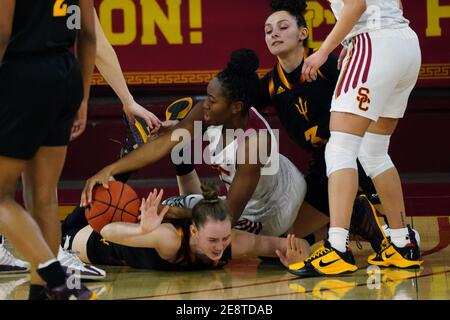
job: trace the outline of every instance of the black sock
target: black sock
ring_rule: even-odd
[[[85,216],[85,208],[77,206],[65,219],[61,225],[62,237],[61,241],[61,245],[64,249],[66,242],[66,237],[70,237],[69,240],[69,247],[65,249],[71,249],[72,242],[74,237],[78,231],[82,229],[89,224]]]
[[[45,287],[42,285],[37,285],[31,284],[30,286],[28,300],[47,300],[48,298],[45,292]]]
[[[66,281],[66,275],[59,262],[57,260],[44,267],[36,269],[38,273],[41,277],[47,284],[48,288],[52,289],[53,288],[64,285]]]

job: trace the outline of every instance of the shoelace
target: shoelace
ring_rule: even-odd
[[[388,239],[386,238],[384,238],[381,244],[381,251],[383,251],[385,249],[390,246],[390,243]]]
[[[357,248],[360,250],[362,250],[363,247],[359,239],[358,239],[356,240],[355,240]]]
[[[0,245],[0,252],[1,256],[0,260],[0,264],[4,265],[8,265],[21,267],[21,265],[17,264],[18,259],[11,254],[3,245]]]
[[[174,197],[167,199],[164,201],[164,205],[175,207],[184,207],[184,203],[185,197],[175,196],[177,197]]]
[[[63,250],[62,264],[69,266],[74,265],[80,267],[85,267],[85,265],[79,258],[74,251],[70,250],[64,250],[63,248],[62,252]]]
[[[322,247],[320,248],[314,252],[311,256],[306,259],[306,262],[308,262],[325,254],[331,251],[329,250],[331,249],[324,247]]]

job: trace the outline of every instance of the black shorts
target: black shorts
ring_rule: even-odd
[[[103,240],[102,236],[98,232],[93,231],[90,236],[87,242],[86,248],[87,252],[87,256],[89,260],[92,264],[111,265],[123,266],[127,264],[117,256],[112,244],[108,242]]]
[[[28,160],[32,158],[41,146],[64,146],[68,144],[74,118],[79,108],[83,95],[83,83],[79,63],[70,52],[53,52],[49,53],[27,54],[10,57],[0,65],[0,155],[18,159]]]
[[[308,173],[305,177],[307,184],[307,190],[305,198],[305,201],[328,216],[329,216],[328,185],[328,178],[326,174],[326,165],[324,152],[325,148],[323,148],[314,153],[313,158],[308,169]],[[376,191],[376,190],[370,177],[366,175],[359,161],[357,161],[360,192],[365,194],[371,202],[373,204],[381,204]]]

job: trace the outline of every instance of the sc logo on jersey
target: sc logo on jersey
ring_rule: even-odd
[[[81,21],[80,16],[81,18],[80,8],[76,5],[72,5],[68,6],[65,2],[64,0],[56,0],[53,7],[53,17],[64,17],[69,16],[67,19],[66,25],[69,30],[73,30],[75,29],[80,30],[81,28]]]
[[[370,91],[368,88],[362,87],[358,89],[358,95],[356,98],[359,104],[358,106],[360,110],[365,111],[366,111],[369,109],[370,99],[369,97]]]

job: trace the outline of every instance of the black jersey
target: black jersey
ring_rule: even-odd
[[[291,73],[286,73],[279,63],[262,79],[263,93],[260,108],[270,105],[273,105],[276,109],[280,120],[291,139],[292,139],[303,148],[310,151],[322,146],[330,136],[329,125],[331,101],[334,90],[339,74],[337,67],[337,57],[334,55],[330,55],[327,61],[319,70],[317,80],[311,82],[307,82],[302,78],[301,73],[303,62]],[[305,58],[313,53],[313,49],[305,49]]]
[[[181,245],[174,262],[170,262],[161,258],[155,248],[141,248],[126,246],[105,241],[101,237],[98,233],[93,232],[89,239],[87,247],[89,260],[93,263],[119,265],[125,265],[141,269],[170,270],[193,270],[219,268],[225,265],[231,257],[231,245],[226,248],[221,258],[218,262],[214,262],[205,256],[203,257],[192,253],[189,246],[190,232],[189,228],[192,223],[191,219],[173,219],[163,221],[163,223],[172,223],[181,239]]]
[[[32,0],[16,0],[13,25],[11,37],[5,54],[5,58],[17,54],[65,50],[73,46],[76,36],[76,29],[72,27],[74,19],[82,19],[75,16],[81,12],[73,5],[78,5],[78,0]]]

